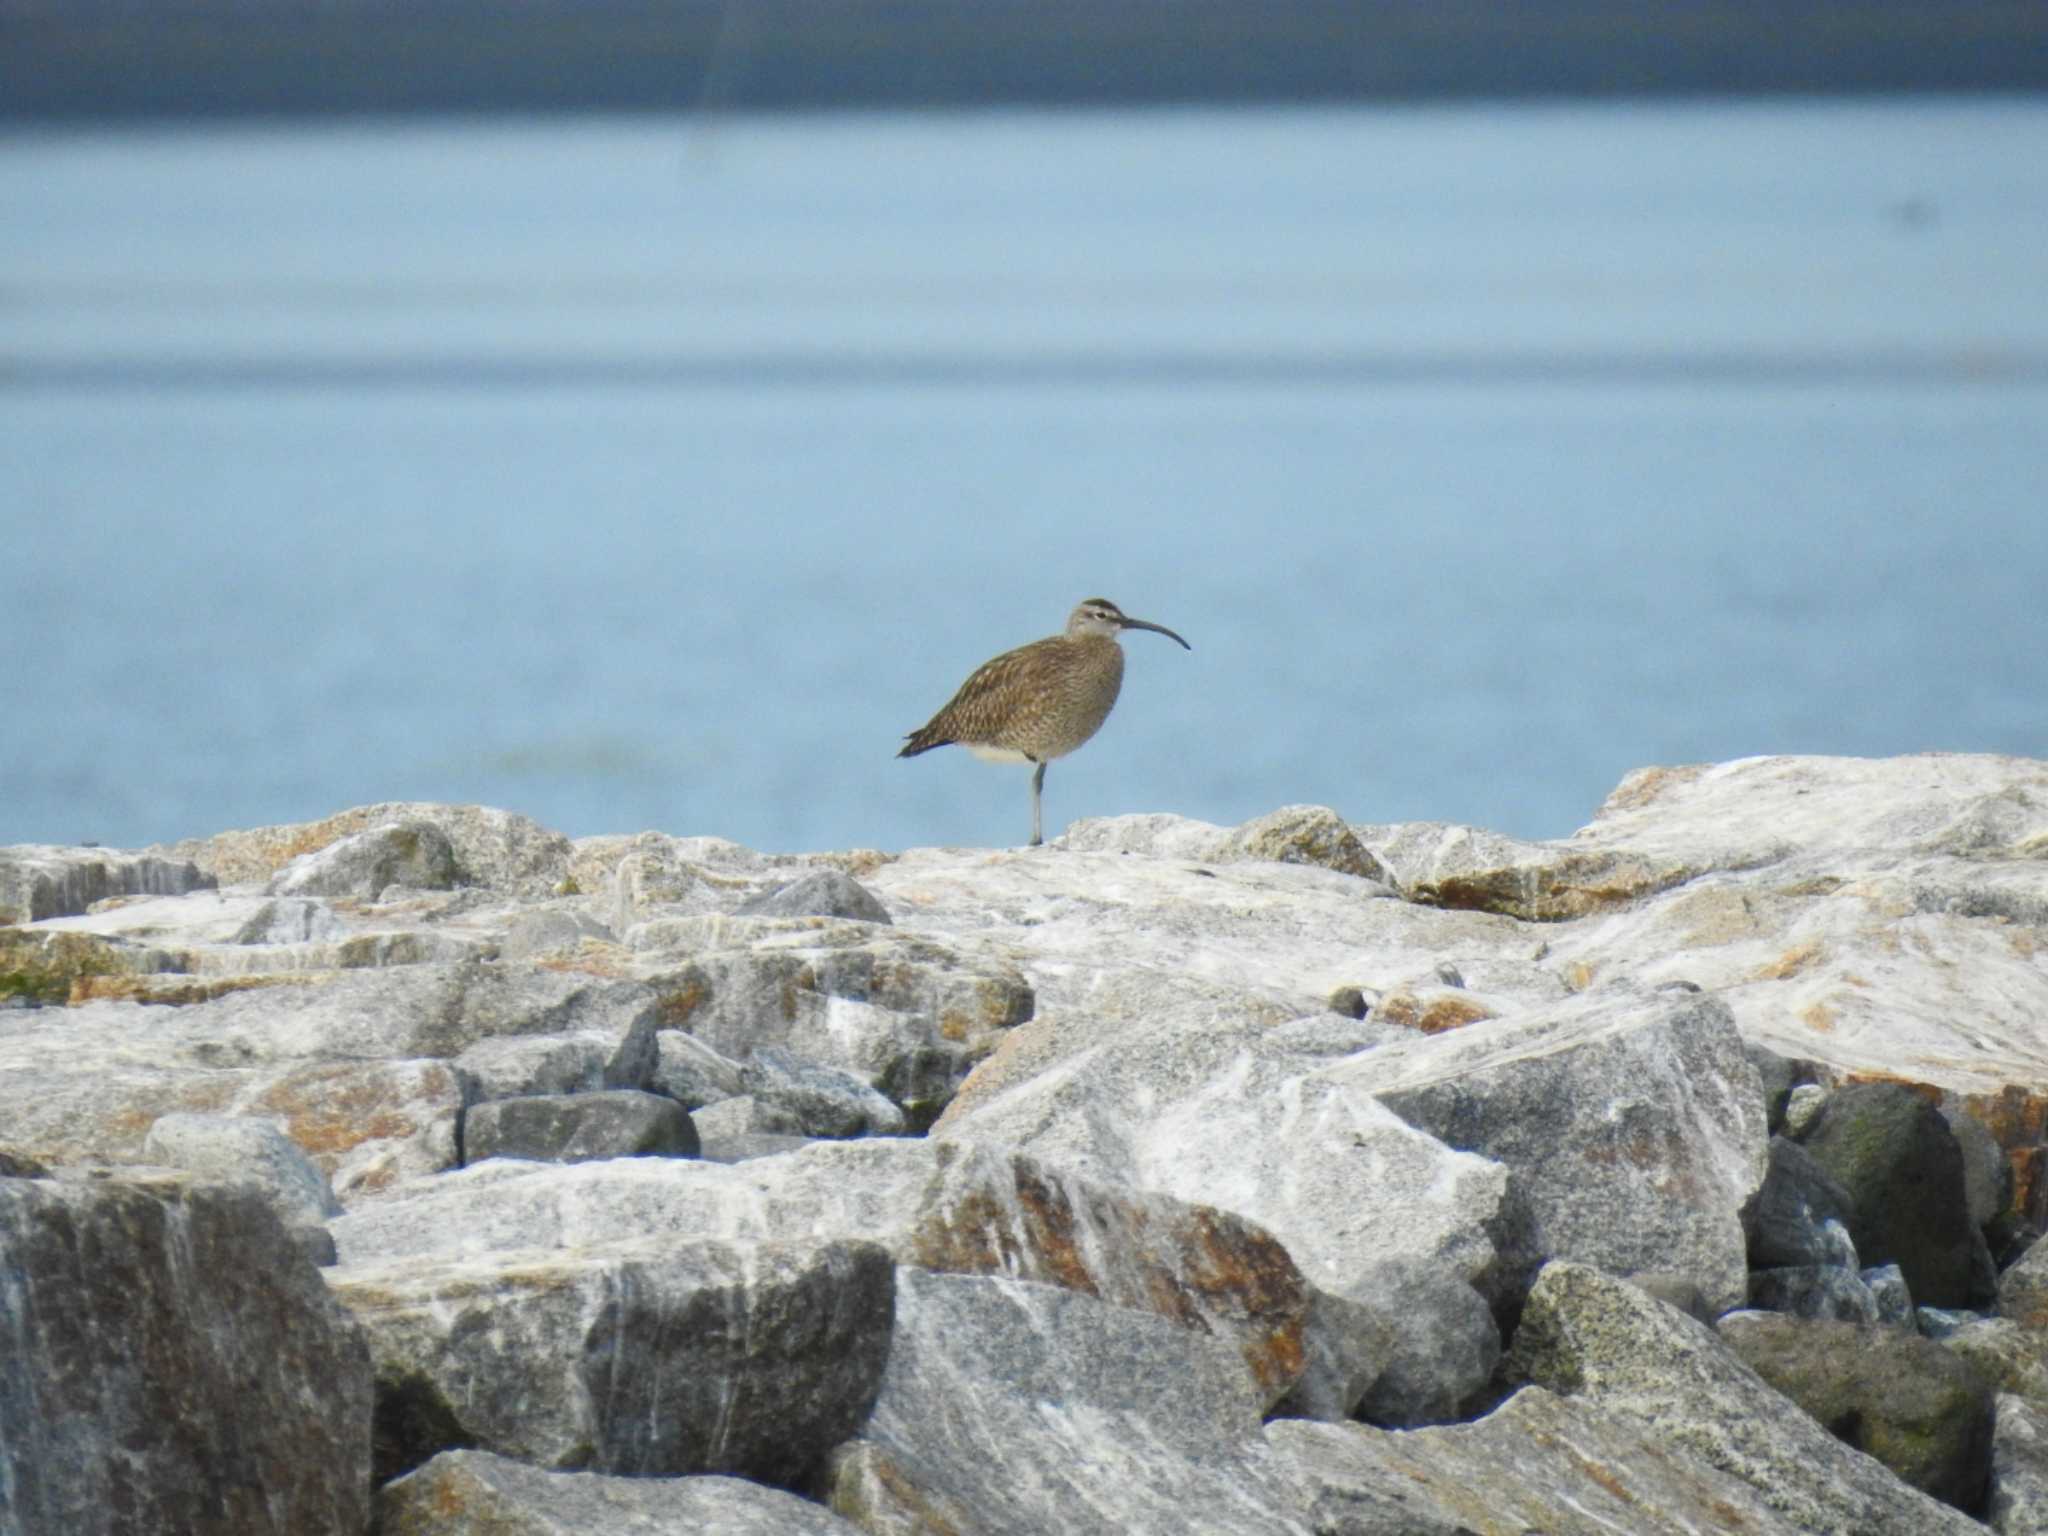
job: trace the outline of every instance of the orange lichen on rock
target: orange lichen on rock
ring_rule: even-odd
[[[1496,1017],[1495,1011],[1474,999],[1453,991],[1427,994],[1399,991],[1385,997],[1374,1011],[1374,1017],[1380,1021],[1427,1035],[1434,1035]]]

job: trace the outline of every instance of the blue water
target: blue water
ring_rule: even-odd
[[[1306,800],[1362,821],[1434,818],[1561,836],[1632,767],[1769,752],[2048,751],[2048,103],[1926,101],[291,127],[0,137],[0,690],[0,839],[138,844],[404,798],[497,803],[574,834],[658,828],[783,849],[1020,841],[1028,829],[1026,770],[893,750],[985,655],[1054,630],[1080,597],[1102,594],[1194,643],[1132,635],[1124,699],[1098,739],[1048,773],[1048,833],[1079,816],[1163,809],[1226,823]]]

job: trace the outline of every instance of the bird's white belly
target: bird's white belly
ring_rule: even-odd
[[[1025,763],[1033,760],[1026,754],[1017,750],[993,745],[965,743],[970,751],[981,761],[1000,763]]]

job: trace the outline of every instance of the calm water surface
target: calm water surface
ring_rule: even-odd
[[[402,798],[494,802],[576,835],[657,827],[781,849],[1022,840],[1028,775],[947,752],[899,763],[891,753],[983,656],[1054,630],[1077,599],[1099,593],[1187,635],[1194,652],[1135,634],[1123,701],[1098,740],[1048,774],[1048,832],[1077,816],[1165,809],[1224,823],[1309,800],[1361,821],[1434,818],[1561,836],[1634,766],[1768,752],[2047,751],[2048,104],[1911,102],[358,126],[0,138],[0,603],[10,639],[0,751],[0,839],[143,843]]]

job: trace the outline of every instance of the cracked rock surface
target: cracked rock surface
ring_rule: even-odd
[[[0,848],[0,1536],[76,1529],[405,1532],[1292,1532],[1358,1536],[2035,1532],[2048,1480],[2048,866],[2048,763],[1931,753],[1882,761],[1787,757],[1639,770],[1572,837],[1536,844],[1442,823],[1382,825],[1293,804],[1232,829],[1161,814],[1076,823],[1043,847],[763,854],[712,836],[563,837],[509,810],[402,802],[144,850]]]

